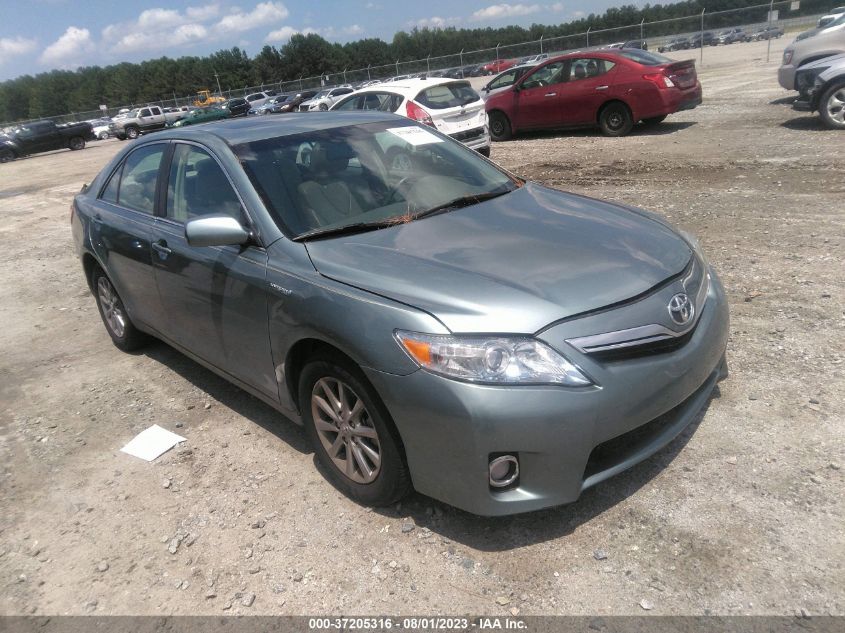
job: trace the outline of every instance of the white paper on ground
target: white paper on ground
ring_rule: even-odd
[[[121,451],[148,461],[152,461],[169,450],[178,443],[186,441],[186,439],[157,425],[153,425],[140,433],[122,448]]]

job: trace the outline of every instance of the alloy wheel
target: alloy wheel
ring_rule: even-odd
[[[826,109],[830,119],[839,126],[845,126],[845,86],[844,86],[829,96],[825,105]]]
[[[325,377],[316,381],[312,390],[311,401],[312,418],[321,444],[336,467],[349,479],[360,484],[372,483],[380,473],[382,458],[381,447],[378,435],[363,400],[345,383],[333,377]]]
[[[116,337],[121,338],[124,336],[126,325],[126,318],[124,314],[122,304],[115,290],[109,280],[104,276],[100,276],[97,283],[98,297],[102,310],[104,318],[109,328]]]

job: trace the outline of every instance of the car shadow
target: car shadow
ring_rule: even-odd
[[[808,115],[794,118],[781,123],[780,126],[791,130],[806,131],[830,132],[830,130],[822,123],[820,116],[815,115],[810,115],[808,112]]]
[[[155,341],[141,350],[140,353],[165,366],[226,407],[253,422],[274,435],[302,454],[309,454],[313,452],[307,437],[302,428],[274,408],[206,368],[180,352],[163,342]]]
[[[538,140],[556,138],[570,138],[585,137],[608,138],[595,128],[590,127],[559,130],[545,130],[520,133],[513,140]],[[628,136],[656,136],[672,134],[683,130],[698,124],[694,121],[677,122],[665,121],[659,124],[653,125],[636,124]]]
[[[793,103],[798,97],[794,95],[791,95],[772,100],[768,103],[771,105],[789,105]]]
[[[683,449],[697,429],[713,400],[721,396],[718,385],[693,422],[674,440],[655,455],[618,475],[585,491],[577,501],[571,504],[522,514],[502,517],[482,517],[462,511],[417,493],[412,494],[397,507],[375,509],[379,514],[394,519],[411,517],[418,528],[428,528],[433,533],[456,543],[481,551],[498,552],[545,542],[569,535],[579,527],[631,496],[665,469]]]

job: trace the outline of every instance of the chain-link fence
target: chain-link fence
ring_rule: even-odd
[[[320,89],[347,84],[357,85],[367,81],[388,79],[408,75],[441,74],[458,78],[492,73],[479,67],[485,64],[545,54],[551,56],[577,50],[595,49],[615,45],[644,42],[649,50],[698,49],[699,63],[706,64],[706,51],[710,46],[719,45],[718,35],[727,30],[741,29],[745,36],[735,41],[741,42],[749,39],[769,39],[815,26],[821,15],[798,16],[793,9],[798,4],[790,0],[785,0],[718,12],[703,11],[694,15],[605,29],[589,28],[584,32],[558,37],[541,38],[536,40],[444,55],[432,55],[416,60],[398,60],[392,64],[374,66],[254,86],[228,87],[216,95],[225,98],[242,97],[255,92],[271,90],[281,93]],[[171,98],[86,112],[72,112],[62,116],[46,117],[59,123],[90,120],[114,116],[124,109],[150,105],[165,107],[194,106],[196,95],[178,97],[174,94]],[[25,124],[23,120],[7,127]],[[743,48],[738,47],[737,55],[742,55]],[[759,34],[766,28],[768,33]]]

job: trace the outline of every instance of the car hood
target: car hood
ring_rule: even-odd
[[[305,242],[313,264],[322,275],[429,312],[455,333],[534,333],[554,321],[634,298],[684,270],[692,255],[689,245],[662,222],[633,210],[529,183],[512,193],[462,209],[379,230]]]

